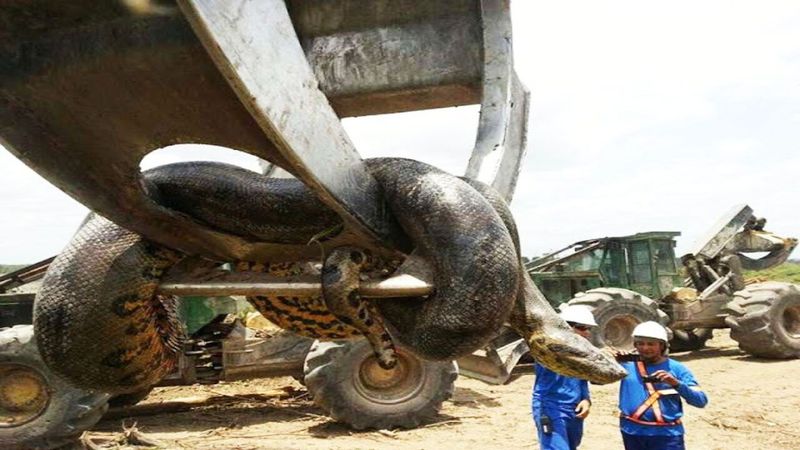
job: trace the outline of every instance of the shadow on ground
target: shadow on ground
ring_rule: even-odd
[[[472,389],[459,387],[456,388],[453,396],[449,401],[456,405],[471,408],[494,407],[501,406],[501,403],[494,398]]]
[[[100,431],[119,431],[121,421],[131,422],[135,420],[139,424],[139,428],[146,428],[149,432],[198,431],[222,427],[227,428],[238,428],[266,422],[283,422],[294,421],[299,418],[328,420],[323,411],[316,407],[307,396],[291,398],[279,398],[257,394],[235,395],[237,396],[214,395],[199,401],[181,402],[145,403],[120,410],[111,410],[93,430]]]
[[[215,395],[198,401],[178,402],[144,403],[131,407],[112,410],[94,427],[92,431],[107,432],[119,432],[124,424],[136,423],[139,429],[151,433],[174,432],[178,431],[191,432],[200,432],[222,428],[234,429],[267,423],[294,422],[299,419],[316,420],[320,423],[309,426],[308,433],[316,437],[332,438],[371,433],[375,430],[355,430],[328,417],[320,408],[316,407],[307,395],[285,398],[256,394],[235,395]],[[472,405],[497,406],[497,402],[484,395],[469,389],[459,389],[457,393],[463,404]],[[460,421],[457,417],[444,414],[438,414],[420,427]],[[395,432],[403,432],[401,428]]]

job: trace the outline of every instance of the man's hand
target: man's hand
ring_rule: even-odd
[[[676,388],[680,383],[671,373],[664,370],[659,370],[650,374],[657,378],[662,382],[668,384],[674,388]]]
[[[639,355],[635,351],[622,349],[610,348],[609,353],[613,355],[617,362],[631,361],[636,359]]]
[[[591,406],[591,402],[586,399],[579,401],[575,409],[576,417],[581,419],[585,419],[589,414]]]

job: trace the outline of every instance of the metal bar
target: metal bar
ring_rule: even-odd
[[[506,106],[510,111],[510,116],[503,135],[503,154],[497,171],[491,185],[504,196],[508,203],[512,200],[518,178],[522,167],[522,163],[525,157],[527,140],[527,129],[529,118],[530,93],[521,82],[514,71],[512,71],[512,81],[510,98]]]
[[[159,287],[159,292],[166,294],[184,296],[205,296],[236,295],[295,296],[304,297],[321,295],[322,286],[319,277],[308,276],[304,277],[281,278],[264,274],[248,274],[247,279],[243,279],[238,273],[231,273],[212,280],[198,281],[188,281],[172,280],[162,283]],[[408,274],[404,274],[381,280],[370,280],[360,283],[359,292],[363,297],[378,298],[417,297],[429,295],[433,292],[433,286],[427,282]]]
[[[582,243],[574,243],[566,246],[558,250],[552,252],[548,254],[543,255],[532,260],[525,264],[525,268],[528,270],[533,270],[541,264],[545,264],[549,261],[555,256],[573,247],[580,245]]]
[[[342,217],[351,232],[360,237],[366,246],[380,249],[393,242],[391,223],[385,213],[377,183],[369,174],[343,128],[340,121],[320,89],[299,42],[284,0],[179,0],[179,5],[219,70],[223,73],[240,100],[289,165],[287,169],[317,192],[322,200]]]
[[[583,254],[593,250],[601,246],[603,242],[596,242],[588,246],[573,253],[553,260],[527,269],[530,272],[538,272],[543,271],[548,268],[563,261],[571,258],[577,255]]]
[[[698,300],[704,300],[713,294],[729,281],[731,275],[730,273],[726,275],[717,279],[706,288],[702,292],[698,297]]]
[[[525,151],[528,116],[529,92],[519,80],[513,68],[510,10],[508,0],[481,0],[483,28],[483,88],[480,117],[476,142],[465,175],[491,185],[509,201],[512,197]]]
[[[49,265],[55,257],[54,256],[38,262],[9,273],[0,276],[0,293],[3,293],[9,290],[39,279],[43,278]]]
[[[481,103],[482,52],[483,44],[480,15],[480,2],[476,0],[449,0],[445,2],[433,2],[417,0],[288,0],[287,4],[296,30],[309,62],[323,91],[340,117],[416,110]]]
[[[484,356],[477,352],[458,359],[459,374],[482,381],[488,384],[499,385],[507,383],[511,376],[514,368],[521,357],[530,350],[527,344],[523,339],[516,339],[515,341],[498,348],[491,346],[486,350],[486,355]]]
[[[730,240],[734,238],[740,228],[746,223],[748,218],[752,216],[753,211],[748,205],[737,205],[720,218],[709,230],[704,237],[699,240],[694,246],[692,254],[707,259],[711,259],[717,256],[726,246]]]

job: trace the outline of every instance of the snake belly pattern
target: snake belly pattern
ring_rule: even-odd
[[[389,337],[425,358],[437,360],[454,359],[484,346],[507,320],[545,357],[556,351],[562,354],[546,360],[548,366],[603,383],[619,378],[619,369],[589,345],[565,333],[564,325],[547,304],[536,304],[532,313],[527,277],[520,263],[513,220],[499,196],[477,183],[465,181],[415,160],[387,158],[364,161],[382,188],[389,208],[419,252],[434,268],[435,293],[421,300],[391,299],[372,302],[352,296],[353,289],[341,290],[350,300],[351,309],[332,313],[324,298],[269,297],[255,296],[247,299],[269,319],[283,327],[307,336],[325,339],[349,338],[382,330],[391,332],[372,341],[373,347],[383,345]],[[158,382],[177,362],[182,331],[175,312],[175,300],[155,294],[160,276],[186,255],[159,246],[96,215],[90,218],[48,270],[34,307],[34,319],[40,351],[47,365],[77,386],[115,393],[134,392]],[[300,181],[289,179],[273,179],[226,164],[194,162],[164,166],[145,172],[143,182],[149,196],[156,202],[217,230],[265,242],[302,243],[340,223],[339,217],[320,202]],[[235,262],[240,269],[273,271],[284,262]],[[375,320],[350,320],[367,310]],[[391,351],[385,362],[391,367]]]

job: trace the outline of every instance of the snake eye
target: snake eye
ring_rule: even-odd
[[[355,263],[357,264],[361,264],[366,256],[361,252],[359,251],[351,251],[350,255],[350,259]]]

